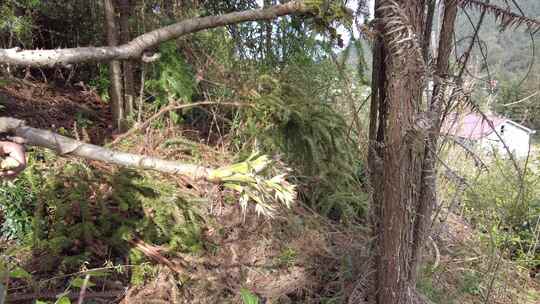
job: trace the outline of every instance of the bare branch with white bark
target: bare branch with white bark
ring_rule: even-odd
[[[173,161],[165,160],[153,157],[111,150],[103,147],[78,141],[62,135],[46,130],[39,129],[26,126],[23,121],[7,117],[0,117],[0,131],[10,133],[25,140],[26,144],[50,149],[62,155],[72,155],[92,160],[95,160],[117,165],[141,169],[152,170],[168,173],[184,175],[194,179],[201,179],[216,182],[210,178],[211,169],[203,166]]]
[[[276,173],[275,170],[267,170],[274,161],[267,156],[254,153],[242,162],[218,168],[211,168],[199,165],[161,159],[153,157],[111,150],[100,146],[84,143],[49,131],[26,126],[23,121],[8,117],[0,117],[0,133],[7,133],[13,135],[17,138],[25,140],[26,144],[50,149],[62,155],[71,155],[137,169],[152,170],[167,173],[183,175],[195,180],[203,180],[213,183],[221,183],[225,187],[240,194],[239,204],[246,213],[248,201],[254,203],[256,213],[270,217],[274,217],[276,210],[276,203],[289,207],[294,201],[296,197],[296,186],[289,183],[286,179],[287,167]]]
[[[199,17],[186,20],[143,34],[125,44],[117,46],[91,47],[82,47],[65,49],[43,50],[21,50],[20,48],[0,49],[0,64],[6,64],[36,67],[66,65],[83,62],[93,62],[132,59],[140,59],[144,51],[162,43],[181,36],[203,30],[247,21],[268,20],[287,15],[294,14],[310,13],[313,9],[301,1],[292,1],[287,3],[273,6],[268,8],[242,11],[215,16]]]

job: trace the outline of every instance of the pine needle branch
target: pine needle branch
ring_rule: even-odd
[[[540,31],[540,20],[538,20],[524,16],[521,16],[515,13],[508,10],[495,5],[483,2],[479,0],[461,0],[458,5],[463,8],[469,8],[481,10],[484,10],[493,15],[499,21],[501,25],[504,30],[510,27],[519,28],[517,27],[525,26],[526,30],[534,34]]]

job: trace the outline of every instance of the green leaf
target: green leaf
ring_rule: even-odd
[[[38,300],[36,300],[35,304],[47,304],[49,303],[44,301]]]
[[[241,289],[240,293],[244,304],[259,304],[259,300],[257,296],[255,295],[250,291],[244,288],[242,289]]]
[[[105,277],[110,275],[109,271],[107,270],[90,270],[87,272],[85,272],[89,275],[95,277]]]
[[[58,299],[55,303],[56,304],[71,304],[71,302],[69,298],[65,296],[62,296],[62,297]]]
[[[31,279],[32,275],[22,268],[18,266],[13,270],[9,274],[11,278],[22,279]]]
[[[83,286],[84,282],[84,278],[78,277],[71,281],[70,286],[77,288],[81,288]],[[86,286],[88,287],[92,287],[96,285],[90,281],[88,281]]]
[[[177,112],[171,111],[170,113],[170,117],[173,122],[173,123],[178,124],[181,122],[182,118]]]

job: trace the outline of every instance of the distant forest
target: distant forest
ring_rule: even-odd
[[[540,33],[531,34],[521,29],[508,28],[504,30],[498,25],[493,15],[485,14],[477,39],[481,42],[476,44],[472,51],[471,65],[467,71],[469,78],[475,80],[476,92],[474,100],[485,110],[490,110],[509,117],[534,129],[540,129]],[[460,11],[457,18],[455,37],[457,48],[453,59],[454,63],[468,47],[480,19],[481,12],[476,10]],[[513,12],[532,18],[540,18],[540,0],[494,0],[490,3],[503,7],[507,7]],[[342,56],[346,53],[348,66],[356,67],[359,62],[359,54],[363,53],[367,71],[367,78],[370,78],[371,60],[372,56],[370,44],[363,39],[354,45],[350,45],[351,50],[343,51]],[[362,48],[361,52],[356,51],[359,44]],[[482,44],[482,48],[477,47]]]
[[[470,66],[468,72],[470,78],[475,79],[478,90],[475,101],[486,110],[491,110],[511,118],[531,128],[540,129],[540,33],[531,34],[520,29],[507,28],[503,29],[497,24],[494,15],[486,14],[479,30],[478,37],[481,47],[475,46]],[[460,10],[456,24],[456,36],[458,55],[462,54],[469,45],[482,14],[478,11],[468,11]],[[490,3],[509,9],[513,12],[532,18],[540,18],[540,0],[494,0]]]

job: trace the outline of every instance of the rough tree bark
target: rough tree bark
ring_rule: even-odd
[[[6,49],[0,49],[0,63],[36,67],[64,65],[75,63],[131,59],[140,59],[144,50],[181,36],[203,30],[247,21],[268,20],[287,15],[313,13],[315,9],[301,1],[292,1],[284,4],[276,5],[266,9],[258,9],[213,16],[194,18],[182,21],[144,34],[135,38],[128,43],[114,47],[84,47],[68,49],[42,50],[22,50],[18,48]]]
[[[374,235],[374,242],[372,247],[372,251],[377,252],[380,241],[380,236],[379,231],[381,230],[380,221],[382,217],[381,211],[382,201],[384,193],[378,186],[382,183],[382,177],[383,161],[382,163],[383,151],[384,131],[386,128],[386,115],[387,111],[386,94],[386,77],[384,59],[386,57],[383,39],[381,35],[376,35],[373,47],[373,61],[371,93],[369,136],[368,165],[370,185],[372,190],[371,207],[371,222]],[[366,293],[373,296],[377,294],[379,284],[377,272],[373,272],[371,279],[373,288]],[[378,0],[375,4],[375,12],[374,16],[377,21],[381,16],[380,9],[380,3]],[[381,257],[377,254],[374,258],[374,268],[379,270],[381,263]]]
[[[110,89],[110,103],[113,120],[113,127],[118,130],[122,130],[125,126],[125,114],[124,110],[122,76],[121,62],[118,60],[113,60],[109,62],[109,79],[111,84]],[[113,0],[103,0],[105,17],[107,38],[107,42],[110,47],[117,47],[119,43],[118,34],[118,29],[116,23],[116,15]]]
[[[379,303],[410,303],[414,288],[410,281],[409,272],[411,253],[411,244],[414,238],[411,232],[412,225],[411,221],[414,217],[414,211],[419,195],[419,178],[421,155],[417,146],[422,143],[416,137],[414,123],[421,105],[423,85],[422,81],[424,71],[419,69],[418,60],[422,60],[414,50],[415,46],[411,46],[412,50],[406,49],[410,46],[391,45],[391,40],[398,39],[391,36],[385,38],[385,46],[389,52],[385,59],[386,71],[386,95],[388,107],[387,127],[385,131],[383,163],[383,180],[382,185],[384,193],[381,209],[379,256],[381,260],[378,271],[379,294],[377,298]],[[406,19],[401,21],[404,26],[408,26],[413,34],[420,38],[423,7],[421,1],[409,0],[396,1],[400,6],[396,8],[398,12],[392,12],[392,8],[383,10],[384,33],[392,32],[392,19]]]
[[[441,105],[443,101],[444,81],[448,73],[448,62],[451,51],[453,28],[458,4],[457,0],[445,0],[445,13],[441,31],[435,76],[435,89],[426,111],[422,111],[424,80],[428,70],[426,63],[429,41],[417,40],[429,37],[427,33],[433,16],[427,3],[423,0],[376,0],[377,31],[381,34],[374,43],[374,57],[372,99],[370,118],[370,148],[368,157],[372,189],[376,257],[374,261],[376,272],[374,282],[375,304],[395,303],[399,304],[424,302],[415,290],[418,267],[428,231],[427,226],[431,219],[432,209],[436,199],[436,150],[441,121]]]
[[[373,71],[376,71],[372,104],[370,137],[375,139],[370,150],[371,171],[373,188],[376,244],[376,255],[375,302],[379,304],[396,303],[412,303],[417,297],[414,284],[411,280],[410,274],[412,246],[415,237],[412,232],[420,191],[420,178],[422,155],[424,150],[422,134],[417,125],[422,101],[423,83],[425,68],[421,43],[418,39],[423,36],[425,17],[425,4],[423,0],[378,0],[376,3],[378,22],[377,26],[381,36],[375,45],[376,56]]]

